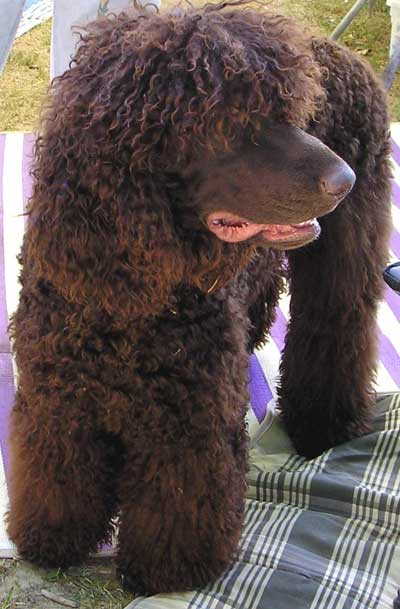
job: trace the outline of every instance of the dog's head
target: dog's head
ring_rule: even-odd
[[[54,81],[36,150],[35,186],[30,208],[28,248],[41,273],[68,298],[83,302],[96,299],[106,310],[118,309],[128,315],[156,314],[168,304],[177,285],[195,285],[206,291],[221,286],[243,266],[258,246],[288,249],[306,244],[318,236],[319,228],[316,218],[333,210],[354,184],[354,175],[350,168],[322,143],[302,131],[324,101],[322,69],[314,60],[309,41],[290,20],[264,12],[209,7],[175,15],[127,14],[99,21],[87,27],[70,70]]]

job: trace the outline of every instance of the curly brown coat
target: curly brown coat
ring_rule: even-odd
[[[20,377],[11,426],[12,469],[8,529],[22,556],[39,564],[64,566],[81,562],[113,533],[112,517],[119,515],[118,566],[128,587],[149,593],[193,588],[215,580],[236,556],[243,518],[247,451],[246,425],[248,351],[266,340],[282,285],[287,250],[291,291],[291,317],[281,369],[280,407],[296,448],[308,457],[368,430],[375,360],[375,312],[382,291],[381,270],[386,262],[390,221],[388,120],[384,95],[368,67],[357,57],[329,40],[311,40],[289,18],[223,5],[172,15],[127,14],[99,21],[87,27],[71,69],[53,83],[36,148],[33,196],[29,205],[29,222],[22,251],[21,298],[11,329]],[[335,209],[354,183],[350,165],[358,177],[352,193]]]

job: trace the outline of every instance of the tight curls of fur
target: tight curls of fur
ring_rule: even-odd
[[[29,221],[21,254],[21,297],[10,328],[20,377],[11,423],[12,463],[8,530],[22,557],[48,567],[78,564],[112,535],[114,518],[119,517],[117,564],[124,583],[136,592],[155,593],[196,588],[216,579],[237,555],[244,511],[247,461],[247,374],[249,353],[266,341],[286,274],[292,294],[291,319],[281,365],[280,401],[282,418],[297,450],[308,457],[369,430],[375,361],[375,312],[382,290],[381,271],[386,262],[390,227],[389,138],[385,96],[370,69],[357,57],[329,40],[313,40],[291,20],[263,10],[251,11],[239,2],[172,14],[128,13],[100,20],[85,29],[71,68],[52,83],[35,149],[33,195],[28,208]]]

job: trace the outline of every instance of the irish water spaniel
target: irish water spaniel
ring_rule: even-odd
[[[291,286],[291,319],[282,360],[279,402],[283,420],[297,450],[308,457],[369,430],[376,351],[375,313],[382,290],[381,272],[386,262],[390,221],[388,120],[384,94],[365,62],[330,40],[309,38],[290,20],[263,10],[257,12],[224,4],[172,14],[126,14],[98,21],[86,29],[71,69],[54,81],[36,146],[34,192],[28,208],[29,220],[22,251],[21,297],[11,328],[20,380],[11,422],[12,470],[8,530],[22,557],[42,565],[65,566],[81,562],[112,534],[114,517],[119,515],[118,568],[127,586],[145,593],[189,589],[214,581],[235,557],[243,521],[247,448],[245,413],[248,401],[247,378],[249,352],[266,340],[286,272]]]

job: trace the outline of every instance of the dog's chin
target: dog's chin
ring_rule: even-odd
[[[321,230],[318,221],[314,218],[297,223],[289,224],[258,224],[226,212],[214,212],[207,216],[206,222],[210,231],[223,241],[231,243],[237,243],[245,241],[250,241],[258,246],[272,247],[276,249],[288,250],[298,248],[318,238]]]

